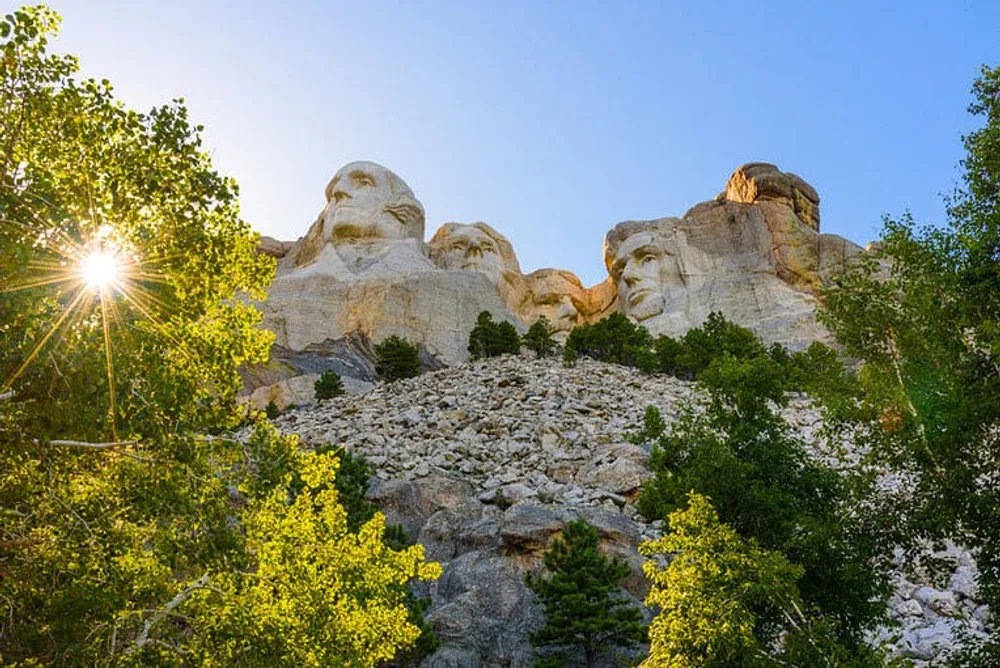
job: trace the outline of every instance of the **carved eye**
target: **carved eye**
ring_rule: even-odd
[[[351,180],[359,187],[375,187],[375,179],[370,175],[361,171],[355,171],[350,173]]]
[[[644,265],[656,259],[655,255],[650,253],[646,253],[648,254],[643,255],[640,261],[640,264]]]
[[[335,191],[333,194],[333,198],[335,202],[340,202],[346,199],[350,198],[350,195],[343,191]]]

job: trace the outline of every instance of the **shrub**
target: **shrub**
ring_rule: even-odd
[[[554,331],[547,318],[543,315],[536,322],[532,324],[523,338],[524,346],[535,353],[539,358],[546,357],[554,353],[558,346],[552,336]]]
[[[320,401],[345,394],[345,389],[341,378],[335,371],[328,370],[323,372],[314,385],[316,399]]]
[[[270,400],[267,404],[265,408],[265,413],[268,419],[275,419],[280,416],[282,412],[274,400]]]
[[[575,348],[568,346],[563,347],[562,360],[564,367],[573,367],[578,360],[579,356]]]
[[[376,344],[374,348],[376,356],[376,371],[381,378],[390,382],[419,375],[421,366],[418,349],[405,339],[398,336],[392,335],[384,340],[381,344]]]

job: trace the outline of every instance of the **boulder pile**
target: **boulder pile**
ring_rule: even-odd
[[[661,535],[662,522],[647,523],[633,506],[648,472],[648,450],[627,442],[626,433],[639,427],[646,405],[657,405],[668,423],[682,407],[700,399],[692,383],[584,359],[569,369],[557,361],[508,356],[452,367],[287,412],[275,421],[280,431],[299,434],[307,447],[331,442],[366,456],[377,471],[369,494],[393,523],[401,523],[410,536],[427,547],[428,558],[442,562],[444,575],[417,593],[432,599],[427,615],[443,645],[425,662],[425,666],[528,666],[535,662],[528,636],[543,622],[542,609],[524,583],[525,572],[539,568],[540,557],[567,522],[582,516],[598,528],[602,549],[626,560],[634,569],[623,585],[639,601],[646,593],[637,544]],[[982,633],[989,613],[976,599],[977,571],[969,554],[950,545],[938,555],[951,566],[944,575],[912,574],[900,554],[890,615],[900,624],[879,633],[919,666],[932,665],[953,647],[962,631]],[[797,397],[783,413],[793,428],[822,458],[851,457],[850,444],[827,444],[821,436],[822,417],[805,397]]]

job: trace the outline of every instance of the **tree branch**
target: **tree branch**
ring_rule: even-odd
[[[209,574],[205,573],[197,580],[178,594],[165,605],[163,609],[157,611],[154,615],[144,622],[143,628],[137,637],[133,645],[125,652],[130,655],[150,643],[162,645],[162,642],[155,639],[150,639],[149,635],[154,626],[169,615],[174,615],[173,610],[187,600],[194,591],[204,588],[218,590],[209,586]]]
[[[50,445],[63,446],[99,450],[109,449],[117,447],[132,445],[136,445],[140,442],[138,440],[120,441],[99,443],[73,440],[51,440],[47,442]],[[41,445],[44,443],[35,439],[35,443]]]

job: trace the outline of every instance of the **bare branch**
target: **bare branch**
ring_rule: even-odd
[[[51,440],[47,442],[50,445],[63,446],[99,450],[109,449],[117,447],[132,445],[136,445],[140,442],[138,440],[120,441],[99,443],[71,440]],[[41,445],[44,443],[36,440],[35,443]]]
[[[164,645],[161,641],[150,639],[149,635],[155,625],[168,616],[174,614],[173,610],[187,600],[194,591],[204,588],[208,588],[214,591],[219,591],[209,586],[209,574],[205,573],[197,580],[178,594],[165,605],[163,609],[156,611],[154,615],[144,622],[143,629],[137,637],[132,647],[127,650],[125,654],[131,654],[146,645],[151,643],[159,645]],[[174,646],[165,645],[173,650]]]

